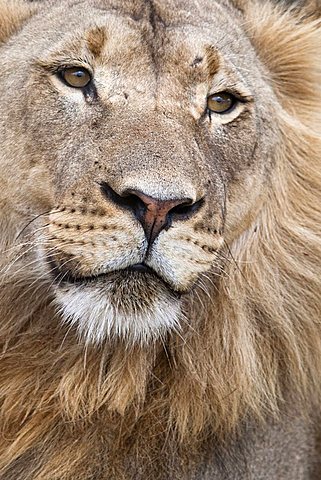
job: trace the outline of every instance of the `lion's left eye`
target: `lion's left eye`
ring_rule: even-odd
[[[219,113],[225,113],[229,111],[234,107],[237,102],[237,99],[231,94],[227,92],[220,92],[215,94],[211,95],[207,98],[207,111],[221,114]]]
[[[70,67],[64,69],[59,72],[61,77],[67,85],[76,88],[84,88],[90,83],[92,79],[91,75],[87,69],[80,67]]]

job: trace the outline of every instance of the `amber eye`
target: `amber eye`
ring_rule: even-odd
[[[83,88],[87,86],[91,81],[91,74],[85,68],[79,67],[69,67],[71,68],[66,68],[62,70],[61,70],[60,74],[63,79],[67,85],[72,87],[79,88]]]
[[[232,108],[236,103],[237,101],[235,97],[231,94],[227,92],[220,92],[215,94],[211,95],[207,98],[207,108],[209,112],[219,113],[223,113],[227,112],[232,109]]]

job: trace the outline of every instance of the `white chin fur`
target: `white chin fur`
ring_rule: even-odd
[[[69,285],[68,288],[59,287],[56,291],[56,303],[63,321],[72,327],[76,328],[81,338],[87,344],[100,344],[109,339],[120,338],[131,344],[146,344],[161,338],[169,331],[178,331],[180,327],[180,301],[163,289],[153,293],[149,303],[142,308],[137,301],[131,301],[130,296],[123,301],[119,299],[115,300],[108,290],[88,285],[81,286]]]

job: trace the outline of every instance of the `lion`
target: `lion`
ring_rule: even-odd
[[[47,0],[0,0],[1,181],[0,298],[1,361],[0,366],[0,478],[4,480],[217,480],[247,479],[314,480],[321,478],[321,380],[321,253],[320,218],[321,93],[320,86],[321,36],[320,10],[311,2],[290,5],[270,0]]]

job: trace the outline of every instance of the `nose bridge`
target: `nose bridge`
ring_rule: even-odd
[[[125,191],[139,191],[147,197],[150,197],[162,202],[174,202],[178,199],[187,199],[194,203],[198,197],[197,190],[189,180],[180,178],[177,176],[171,176],[162,175],[152,171],[147,172],[141,171],[143,172],[136,172],[117,181],[117,186],[116,191],[120,194]]]
[[[175,122],[151,121],[147,118],[145,122],[140,122],[133,126],[122,135],[123,141],[118,138],[117,145],[108,151],[108,176],[106,180],[113,189],[120,194],[125,191],[132,190],[139,191],[150,197],[164,201],[180,198],[189,198],[193,203],[202,196],[199,171],[200,165],[197,150],[191,151],[193,143],[190,133],[180,125]]]

